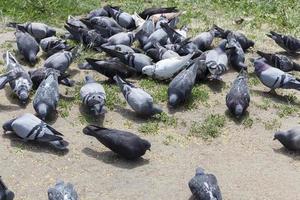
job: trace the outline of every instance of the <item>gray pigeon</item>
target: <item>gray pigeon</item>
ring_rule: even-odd
[[[165,45],[166,44],[168,39],[168,35],[165,31],[164,29],[158,29],[152,33],[153,34],[149,35],[150,36],[146,38],[148,39],[144,42],[146,44],[143,47],[143,48],[145,51],[152,47],[154,43],[158,42],[162,45]],[[143,32],[142,30],[141,32]]]
[[[39,46],[36,40],[28,33],[21,29],[17,29],[16,33],[15,33],[18,50],[20,53],[20,54],[24,56],[25,60],[29,62],[32,66],[33,65],[37,62],[37,55],[39,51]]]
[[[237,117],[241,117],[248,107],[250,102],[250,95],[248,86],[247,81],[247,73],[245,70],[241,70],[240,74],[237,77],[234,81],[229,92],[226,96],[226,104],[229,110],[233,115]]]
[[[29,94],[32,88],[32,82],[28,73],[17,61],[12,55],[11,53],[7,51],[3,56],[5,63],[7,72],[12,71],[16,71],[22,74],[21,75],[20,77],[9,82],[10,86],[15,94],[16,94],[21,101],[23,103],[27,102],[28,98],[29,98]]]
[[[76,191],[73,185],[70,183],[65,184],[63,181],[58,181],[54,187],[48,189],[48,200],[78,200],[78,196]]]
[[[102,85],[98,83],[90,76],[86,76],[85,79],[85,83],[82,87],[80,91],[80,95],[83,105],[84,105],[89,108],[90,111],[97,116],[97,115],[104,114],[105,110],[104,111],[104,107],[106,96],[105,91]]]
[[[194,177],[189,181],[188,185],[193,195],[196,200],[222,200],[222,196],[221,193],[216,177],[212,174],[208,174],[204,173],[204,169],[203,169],[199,167],[199,168],[196,169],[196,173]]]
[[[230,65],[236,69],[238,71],[242,70],[243,69],[247,70],[247,66],[245,64],[245,54],[240,44],[235,38],[232,33],[229,33],[227,37],[228,42],[226,46],[226,49],[228,53]]]
[[[166,16],[162,15],[160,15],[158,20],[155,25],[155,30],[157,30],[164,27],[160,26],[163,24],[167,24],[169,21]]]
[[[257,51],[257,55],[258,54],[265,59],[266,59],[266,62],[272,66],[277,68],[285,72],[294,71],[292,70],[299,71],[300,71],[300,65],[294,62],[288,57],[284,55],[277,54],[267,53],[261,51]]]
[[[15,27],[18,29],[22,29],[26,31],[27,32],[39,42],[40,40],[45,38],[48,37],[55,36],[56,34],[56,30],[53,28],[43,23],[29,22],[28,23],[20,24],[14,23],[10,23],[7,25],[11,27]]]
[[[282,71],[282,70],[273,67],[269,65],[265,62],[266,60],[262,58],[261,58],[254,60],[254,62],[255,72],[258,77],[262,83],[273,91],[277,88],[292,89],[300,90],[300,81],[291,75]]]
[[[127,13],[122,11],[118,8],[107,5],[108,6],[104,6],[104,8],[110,15],[110,16],[114,18],[118,24],[124,28],[129,29],[135,29],[136,27],[135,22],[131,15]]]
[[[68,144],[62,137],[63,135],[47,124],[32,114],[28,113],[26,113],[14,119],[8,121],[4,123],[3,128],[5,132],[13,132],[24,141],[35,141],[47,143],[59,150],[63,150],[67,149]]]
[[[22,72],[16,70],[12,70],[3,74],[0,74],[0,90],[4,88],[7,83],[13,81],[21,76],[22,76]]]
[[[138,114],[142,116],[146,116],[146,117],[161,113],[162,111],[160,107],[156,105],[154,105],[153,99],[148,93],[143,90],[139,88],[138,88],[132,84],[125,81],[118,76],[115,76],[114,79],[120,88],[127,102],[134,111]]]
[[[219,32],[213,27],[212,29],[206,32],[201,33],[194,38],[192,40],[193,43],[196,44],[199,50],[204,51],[208,50],[210,48],[213,41],[215,37],[219,36]]]
[[[270,31],[270,32],[267,36],[273,39],[277,44],[288,52],[291,53],[295,53],[300,51],[300,40],[294,37],[290,36],[288,36],[274,32],[275,31]]]
[[[116,45],[121,44],[129,46],[131,46],[135,39],[135,34],[132,32],[121,32],[119,33],[118,33],[114,35],[109,38],[108,39],[106,44],[102,44],[105,45]]]
[[[165,59],[158,62],[156,64],[150,65],[143,67],[142,72],[142,73],[151,77],[155,79],[162,80],[166,80],[172,78],[173,76],[184,68],[188,66],[191,59],[194,54],[190,54],[182,57],[177,57]]]
[[[227,55],[225,51],[225,47],[227,42],[226,40],[223,40],[217,48],[205,52],[205,63],[208,69],[211,74],[213,79],[220,79],[220,76],[228,70],[228,59]]]
[[[148,65],[152,65],[152,59],[146,55],[142,53],[123,53],[110,49],[106,48],[103,46],[100,48],[105,52],[109,54],[111,56],[119,58],[123,63],[130,66],[135,68],[138,72],[142,72],[143,67],[147,66]]]
[[[164,59],[172,58],[176,57],[180,57],[179,54],[171,50],[169,50],[164,47],[157,42],[158,43],[153,44],[154,48],[151,48],[146,51],[146,54],[150,56],[155,62],[157,62]]]
[[[65,41],[54,36],[50,37],[48,37],[43,39],[40,41],[40,45],[42,49],[47,55],[48,56],[50,56],[62,50],[68,49],[69,47]]]
[[[113,50],[118,51],[122,53],[135,53],[134,49],[126,45],[122,44],[118,44],[116,45],[105,45],[105,49],[106,48]]]
[[[100,9],[96,9],[89,12],[89,14],[87,14],[87,18],[90,19],[94,17],[106,16],[107,18],[109,15],[109,13],[103,8],[98,8]]]
[[[55,71],[57,70],[51,69],[53,70],[48,70],[47,78],[43,80],[41,84],[39,86],[36,92],[35,97],[33,101],[33,106],[38,115],[43,121],[52,113],[56,111],[56,108],[59,100],[58,79],[59,72]]]
[[[13,200],[15,195],[14,196],[14,192],[10,191],[4,183],[0,175],[0,200]]]
[[[69,67],[72,62],[78,54],[79,48],[80,47],[76,47],[70,51],[66,51],[64,50],[54,54],[45,60],[44,67],[48,68],[52,68],[57,70],[61,73],[64,73]]]
[[[295,127],[287,131],[277,131],[274,135],[274,140],[279,140],[279,141],[283,146],[289,150],[294,151],[299,151],[300,149],[300,127],[298,126],[299,127]]]
[[[175,107],[182,103],[183,103],[188,99],[191,94],[192,89],[194,85],[195,81],[197,75],[198,65],[194,63],[192,63],[187,69],[183,69],[171,82],[169,85],[168,92],[168,103],[173,107]]]

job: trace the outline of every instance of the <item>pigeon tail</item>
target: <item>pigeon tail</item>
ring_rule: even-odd
[[[271,57],[272,55],[268,53],[265,53],[261,51],[257,51],[257,54],[262,57],[268,59],[266,60],[271,60]]]
[[[0,76],[0,90],[4,88],[4,87],[7,83],[16,79],[22,75],[21,73],[15,73],[12,71],[9,72],[1,75]]]

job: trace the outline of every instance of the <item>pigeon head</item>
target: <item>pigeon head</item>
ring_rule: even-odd
[[[282,142],[282,141],[286,140],[286,136],[285,132],[281,131],[277,131],[274,135],[274,136],[273,140],[278,140]]]
[[[153,115],[162,113],[163,111],[160,106],[154,104],[152,108],[152,113]]]
[[[275,40],[276,43],[283,44],[282,35],[279,34],[273,31],[270,31],[270,33],[265,35],[274,40]]]
[[[221,40],[220,44],[218,46],[220,49],[225,50],[226,49],[227,41],[228,40],[224,39],[222,40]]]
[[[50,200],[54,200],[59,199],[63,200],[64,198],[63,194],[59,191],[53,188],[50,188],[48,191],[48,199]]]
[[[43,103],[42,103],[38,105],[37,108],[37,112],[43,121],[44,121],[49,112],[49,106],[47,104]]]
[[[47,34],[46,38],[47,37],[50,37],[56,35],[56,30],[54,28],[50,27],[48,27]]]
[[[259,75],[268,68],[268,66],[265,62],[265,59],[261,58],[257,58],[259,59],[255,59],[253,63],[254,63],[255,72],[258,76]]]
[[[17,94],[19,98],[22,103],[26,103],[29,97],[29,93],[27,89],[23,88],[21,88],[17,93]]]
[[[150,142],[146,141],[148,140],[143,140],[142,138],[142,144],[145,150],[147,150],[151,151],[151,146]]]
[[[103,104],[101,103],[100,103],[93,105],[94,106],[90,109],[94,112],[95,117],[96,116],[100,115],[104,113]]]
[[[179,100],[180,102],[178,95],[174,94],[171,94],[169,97],[169,98],[168,102],[170,106],[175,107],[177,104],[178,106]]]
[[[155,70],[155,66],[153,65],[149,65],[142,68],[142,73],[146,75],[151,76],[154,74]]]
[[[35,54],[33,53],[35,52],[31,52],[29,55],[28,60],[29,58],[28,62],[29,61],[31,65],[33,65],[37,62],[37,58]]]
[[[6,200],[13,200],[15,196],[13,192],[11,191],[7,191],[6,194]]]
[[[237,104],[235,107],[235,108],[234,112],[235,116],[239,117],[242,116],[242,115],[244,111],[244,109],[242,105],[241,104]]]
[[[205,173],[204,174],[204,169],[200,167],[199,166],[196,170],[196,176],[199,175],[204,175]]]

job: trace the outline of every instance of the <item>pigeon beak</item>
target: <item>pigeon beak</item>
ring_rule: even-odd
[[[273,35],[268,33],[269,34],[266,34],[267,37],[272,38]]]
[[[276,136],[275,138],[274,136],[273,141],[276,140]]]

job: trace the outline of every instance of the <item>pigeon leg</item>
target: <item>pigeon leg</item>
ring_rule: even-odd
[[[267,93],[275,95],[277,94],[274,88],[273,88]]]

